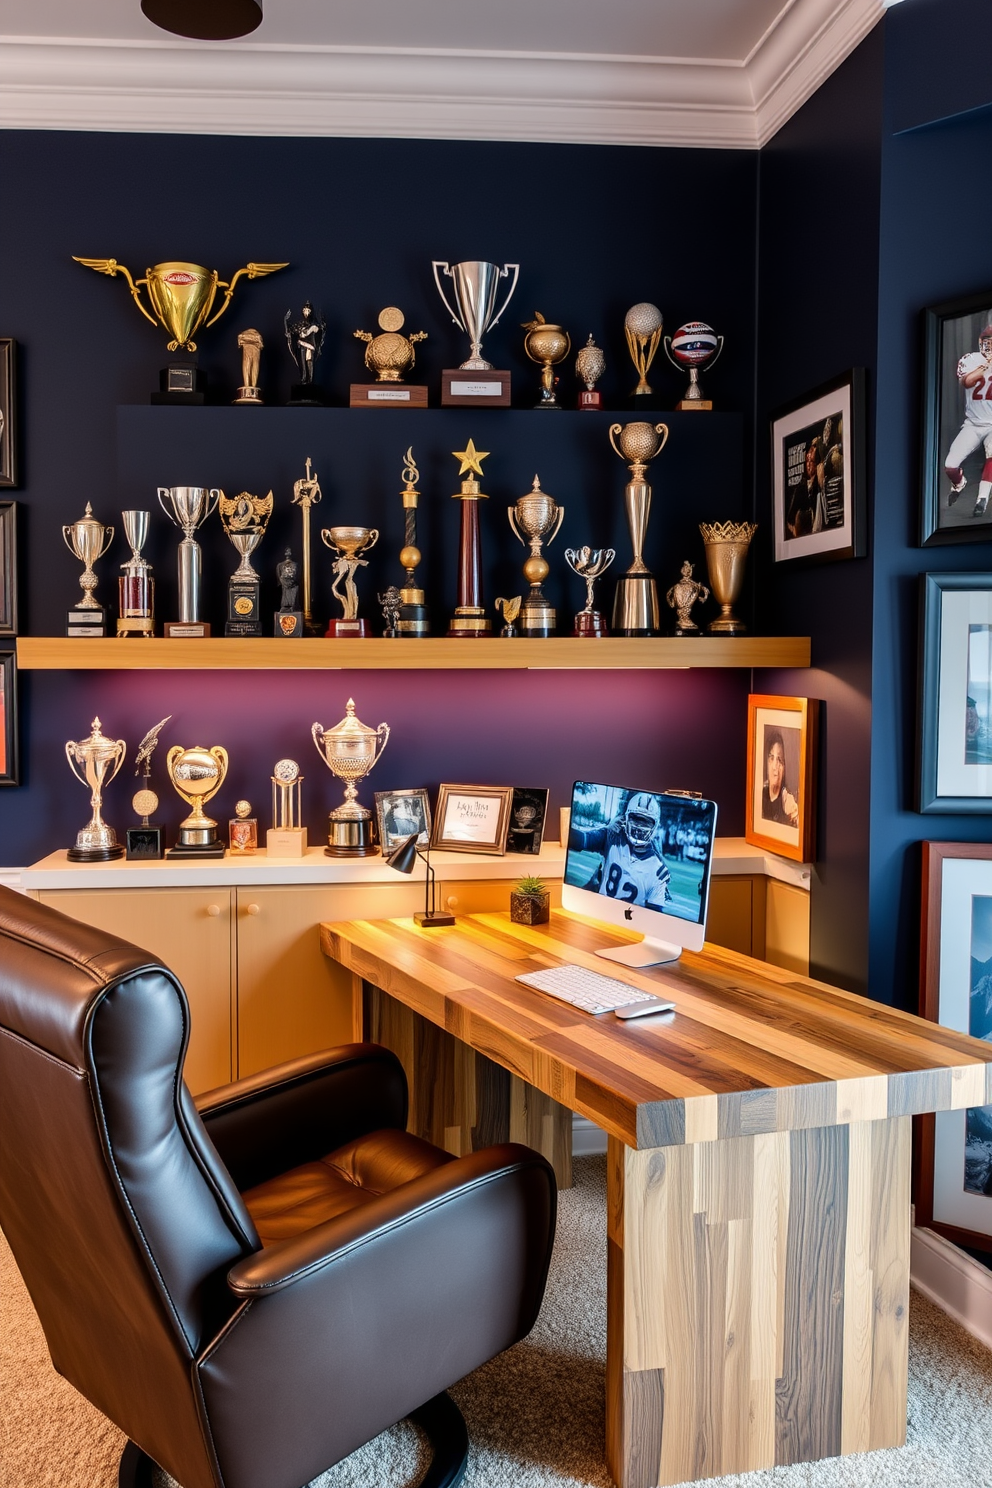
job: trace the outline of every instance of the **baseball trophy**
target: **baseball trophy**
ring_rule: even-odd
[[[490,635],[492,626],[482,604],[481,555],[481,536],[479,514],[479,501],[489,498],[481,491],[479,479],[482,474],[482,460],[488,457],[489,452],[478,452],[470,438],[465,449],[452,455],[460,461],[461,489],[451,497],[461,501],[457,605],[448,630],[449,637],[469,638]]]
[[[233,401],[234,405],[255,406],[263,406],[263,401],[258,384],[260,361],[260,352],[264,345],[262,337],[256,329],[249,328],[238,335],[238,344],[242,352],[242,384],[238,389],[238,395]]]
[[[305,633],[313,637],[319,635],[319,626],[314,622],[311,607],[311,568],[310,513],[311,507],[319,503],[322,498],[322,494],[315,471],[308,456],[305,466],[306,476],[295,482],[292,502],[301,508],[302,518],[302,540],[303,624]]]
[[[84,517],[62,528],[65,544],[77,559],[84,564],[84,571],[79,580],[84,595],[78,606],[67,611],[67,637],[103,637],[106,633],[106,618],[104,608],[93,598],[98,582],[92,565],[107,552],[114,535],[114,527],[104,527],[92,514],[91,504],[87,501]]]
[[[535,475],[531,492],[519,498],[515,505],[506,509],[512,531],[523,546],[530,545],[530,555],[525,562],[523,572],[531,587],[523,602],[520,612],[520,632],[523,637],[544,638],[555,633],[556,611],[546,600],[541,587],[549,572],[549,565],[541,553],[542,543],[550,544],[559,531],[565,510],[553,497],[542,491],[539,478]]]
[[[595,383],[601,378],[605,370],[605,357],[603,352],[595,343],[591,333],[586,344],[577,354],[575,366],[576,376],[585,383],[584,389],[580,390],[578,397],[578,409],[583,410],[599,410],[602,405],[601,393],[595,388]]]
[[[276,568],[276,578],[280,585],[281,595],[280,607],[274,618],[274,633],[275,637],[296,638],[303,636],[304,618],[302,610],[297,608],[299,592],[299,567],[293,558],[291,549],[287,547],[284,551],[284,556]]]
[[[147,732],[139,744],[135,760],[135,775],[143,774],[143,785],[132,797],[132,809],[142,818],[140,826],[128,828],[125,833],[126,843],[126,856],[128,860],[151,859],[155,860],[164,858],[164,832],[162,827],[151,825],[149,819],[158,809],[160,803],[157,795],[150,787],[151,761],[158,744],[161,731],[172,715],[168,715]]]
[[[693,620],[691,614],[692,607],[699,602],[705,603],[710,594],[710,589],[693,578],[694,565],[688,561],[683,561],[680,578],[667,592],[666,598],[668,606],[676,610],[676,622],[674,634],[678,637],[687,636],[697,636],[701,633],[698,626]]]
[[[378,378],[374,384],[350,384],[349,407],[396,406],[427,407],[427,385],[408,385],[403,382],[404,374],[412,370],[415,363],[415,344],[428,338],[423,330],[408,336],[400,334],[405,321],[402,311],[395,307],[386,307],[378,317],[379,335],[357,329],[353,335],[366,343],[365,365]]]
[[[150,522],[150,512],[130,510],[122,513],[125,535],[132,549],[131,558],[121,565],[122,572],[119,578],[119,617],[115,625],[118,637],[139,636],[152,637],[154,630],[154,580],[151,575],[151,566],[141,555],[141,549],[146,541]]]
[[[356,719],[354,700],[348,699],[345,717],[333,728],[325,731],[319,723],[312,724],[312,736],[318,753],[335,776],[345,781],[345,803],[329,813],[327,855],[334,857],[359,857],[373,855],[379,851],[374,839],[373,814],[358,802],[356,785],[369,774],[387,744],[390,732],[388,724],[382,723],[374,731]]]
[[[501,270],[497,265],[482,261],[466,261],[450,266],[444,261],[432,261],[432,267],[438,292],[455,325],[467,334],[470,340],[470,356],[458,369],[445,369],[442,374],[442,406],[477,406],[508,407],[510,402],[511,373],[497,370],[482,355],[481,345],[483,336],[498,323],[514,293],[519,275],[519,264],[506,264]],[[512,282],[499,310],[495,310],[500,279],[509,277],[512,271]],[[452,308],[441,282],[442,275],[450,278],[452,295],[457,308]]]
[[[298,763],[290,759],[281,759],[274,765],[272,777],[272,812],[273,826],[266,833],[266,850],[270,856],[303,858],[307,851],[307,828],[301,825],[301,787],[303,779]]]
[[[213,325],[229,307],[236,286],[242,275],[254,280],[289,266],[285,263],[251,263],[237,271],[229,282],[219,280],[218,273],[197,264],[178,261],[163,262],[146,269],[144,278],[135,281],[127,268],[112,258],[87,258],[74,256],[74,261],[113,278],[120,272],[126,280],[135,303],[147,320],[164,328],[169,336],[167,351],[195,353],[197,345],[193,338],[200,329]],[[204,400],[204,379],[193,358],[175,361],[160,372],[160,390],[151,396],[151,402],[203,404]],[[218,289],[224,289],[225,295],[219,309],[211,314]],[[140,293],[144,286],[152,311],[147,310]]]
[[[221,789],[228,770],[228,754],[222,746],[207,749],[201,746],[186,748],[176,745],[169,750],[166,761],[167,772],[174,789],[193,810],[180,825],[178,842],[165,855],[170,859],[217,858],[224,856],[224,844],[217,836],[217,823],[203,812],[204,805]]]
[[[300,318],[293,321],[291,308],[285,312],[284,327],[289,352],[298,370],[300,380],[291,387],[288,406],[322,406],[324,401],[322,390],[314,381],[316,365],[322,350],[326,332],[326,323],[321,313],[315,310],[311,302],[306,301],[302,307]]]
[[[202,553],[193,535],[215,509],[222,494],[217,488],[174,487],[158,489],[158,499],[167,516],[182,530],[184,535],[178,549],[179,621],[165,623],[164,634],[172,638],[201,638],[210,636],[210,625],[199,618]]]
[[[422,556],[417,544],[417,511],[420,493],[415,488],[420,475],[414,461],[412,446],[407,449],[402,476],[405,484],[401,496],[404,513],[404,546],[399,555],[399,561],[405,571],[405,582],[399,591],[401,603],[396,627],[399,637],[427,637],[430,628],[424,592],[416,583],[415,570]]]
[[[90,789],[91,818],[87,826],[79,831],[74,847],[68,849],[67,858],[74,862],[94,862],[115,860],[124,856],[124,849],[118,842],[114,829],[102,820],[102,791],[115,777],[125,759],[126,745],[124,739],[112,740],[102,735],[99,717],[92,721],[90,737],[80,742],[70,741],[65,744],[66,758],[76,778]]]
[[[338,555],[333,568],[334,577],[331,592],[342,605],[343,614],[340,619],[330,618],[325,635],[331,638],[366,638],[368,634],[367,621],[357,618],[358,594],[355,577],[358,568],[368,566],[363,554],[371,550],[379,538],[379,530],[362,527],[337,526],[320,531],[323,544]],[[339,587],[344,582],[344,593]]]
[[[713,406],[710,400],[704,399],[699,381],[699,373],[716,362],[723,349],[724,338],[717,335],[710,326],[702,322],[690,321],[679,328],[672,337],[664,337],[666,355],[675,367],[689,372],[689,385],[681,400],[675,405],[677,410],[689,411],[693,410],[710,411]]]
[[[232,855],[249,855],[255,853],[258,847],[258,829],[257,818],[252,816],[251,803],[245,799],[237,801],[235,808],[235,817],[229,820],[229,849]]]
[[[260,601],[260,578],[249,559],[260,544],[273,508],[272,490],[263,498],[244,491],[231,499],[221,493],[218,505],[219,515],[226,534],[241,557],[240,565],[229,580],[227,617],[224,636],[244,637],[261,636]]]
[[[708,574],[714,597],[721,606],[720,614],[706,626],[708,633],[715,635],[737,635],[746,633],[747,627],[734,613],[733,608],[740,596],[744,578],[747,552],[758,525],[745,520],[698,524],[705,550]]]
[[[615,549],[597,549],[584,546],[577,550],[567,549],[564,555],[567,563],[576,575],[586,581],[586,605],[575,617],[572,635],[579,638],[597,638],[609,633],[603,616],[594,606],[594,586],[596,581],[609,568],[615,557]]]
[[[548,323],[540,312],[535,312],[535,319],[521,325],[527,333],[524,339],[525,352],[531,361],[541,366],[541,389],[539,401],[534,408],[561,410],[555,394],[557,380],[552,369],[567,356],[572,348],[569,334],[560,325]]]
[[[638,374],[638,382],[632,394],[633,406],[642,408],[651,406],[646,400],[653,398],[654,391],[647,381],[647,375],[657,351],[663,326],[663,318],[659,309],[649,302],[640,302],[629,309],[625,318],[625,334],[630,355]]]
[[[667,425],[633,422],[625,425],[615,424],[610,427],[610,440],[615,452],[628,463],[631,477],[625,488],[625,506],[633,550],[633,562],[616,586],[612,624],[614,633],[625,636],[650,636],[658,633],[660,624],[658,594],[654,578],[644,563],[642,554],[650,513],[652,488],[645,478],[648,463],[661,452],[668,438]]]

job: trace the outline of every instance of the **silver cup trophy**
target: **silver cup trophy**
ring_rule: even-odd
[[[77,607],[67,612],[67,635],[102,636],[105,632],[105,617],[103,608],[94,597],[98,581],[92,565],[107,552],[114,535],[114,527],[104,527],[93,515],[91,505],[87,502],[84,517],[62,528],[65,544],[76,558],[84,564],[84,571],[79,580],[83,593],[83,598]]]
[[[519,264],[506,264],[501,270],[497,265],[482,261],[466,261],[450,266],[445,261],[431,261],[439,294],[454,323],[470,337],[470,357],[461,364],[459,370],[492,371],[494,366],[481,355],[481,341],[486,332],[497,324],[514,293],[519,275]],[[512,270],[513,280],[499,310],[495,311],[500,278],[508,278]],[[452,308],[441,282],[442,273],[452,280],[452,294],[458,310]]]
[[[107,861],[123,857],[125,850],[118,842],[114,829],[102,820],[102,792],[119,771],[127,752],[124,739],[112,740],[102,735],[99,717],[93,720],[90,736],[82,741],[68,741],[65,746],[67,760],[76,778],[90,789],[91,819],[77,835],[75,846],[69,849],[67,855],[70,861],[79,862]]]
[[[348,699],[345,717],[334,728],[326,730],[317,722],[312,725],[312,736],[318,753],[335,776],[345,781],[345,802],[328,815],[328,844],[324,852],[329,856],[356,857],[373,855],[378,851],[374,838],[372,813],[358,802],[356,784],[368,775],[388,742],[390,727],[383,722],[374,731],[356,719],[354,700]]]
[[[615,424],[610,427],[610,440],[615,452],[628,463],[631,477],[625,488],[625,506],[633,550],[633,562],[617,584],[613,615],[613,630],[618,634],[628,636],[648,636],[657,634],[660,627],[659,601],[655,579],[644,563],[642,554],[650,514],[652,488],[645,478],[649,461],[659,455],[668,439],[667,425],[637,421],[625,425]]]
[[[215,509],[222,493],[219,489],[194,487],[158,488],[158,498],[164,512],[184,534],[178,552],[179,621],[165,624],[165,634],[186,637],[209,636],[210,626],[199,620],[200,590],[202,559],[200,546],[194,539],[194,534]]]
[[[515,505],[506,509],[512,530],[522,545],[530,547],[530,555],[524,563],[524,575],[531,587],[521,606],[519,629],[523,637],[548,637],[554,633],[557,614],[544,595],[541,586],[549,571],[549,565],[541,553],[542,543],[550,544],[559,531],[565,510],[552,496],[541,489],[539,478],[535,475],[531,492],[519,498]]]
[[[577,550],[569,549],[564,552],[565,560],[574,573],[586,581],[586,602],[584,608],[575,615],[573,637],[600,637],[608,633],[602,614],[594,606],[594,586],[596,581],[609,568],[615,557],[615,549],[593,549],[587,545]]]

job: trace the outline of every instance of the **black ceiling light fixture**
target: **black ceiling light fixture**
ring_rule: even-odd
[[[182,37],[205,40],[225,40],[247,35],[256,29],[262,20],[262,0],[141,0],[141,10],[148,19],[158,27]]]

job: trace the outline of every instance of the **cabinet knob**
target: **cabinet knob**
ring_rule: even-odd
[[[218,904],[211,904],[207,906],[207,914],[211,917],[218,917],[222,911]]]
[[[448,894],[444,900],[444,905],[447,910],[452,911],[457,909],[459,902],[458,896],[455,894]]]
[[[256,903],[251,903],[247,905],[246,910],[247,914],[251,916],[257,916],[260,912],[260,906]]]

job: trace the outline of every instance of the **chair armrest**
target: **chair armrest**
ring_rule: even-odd
[[[386,1128],[405,1129],[407,1116],[407,1087],[402,1065],[392,1052],[371,1042],[345,1045],[267,1069],[245,1079],[201,1094],[195,1102],[205,1128],[241,1192],[279,1173],[318,1158],[365,1133]]]

